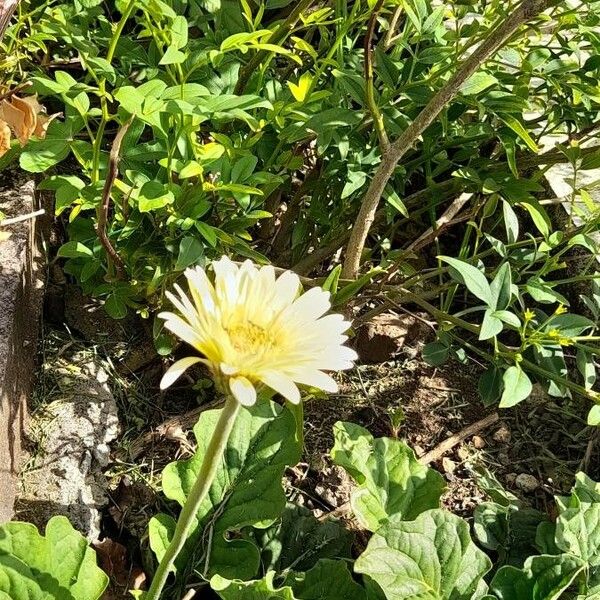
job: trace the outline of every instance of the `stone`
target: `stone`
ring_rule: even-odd
[[[494,432],[493,437],[494,441],[504,444],[508,444],[511,439],[511,432],[506,424],[503,424]]]
[[[103,472],[109,461],[110,442],[116,438],[119,428],[116,402],[108,386],[108,375],[98,358],[75,354],[61,359],[53,367],[60,390],[57,398],[41,408],[31,420],[29,431],[34,450],[29,460],[30,469],[23,471],[23,491],[16,502],[20,519],[27,520],[42,528],[51,516],[58,514],[67,516],[75,528],[93,542],[100,535],[100,509],[108,503],[106,478]]]
[[[421,343],[431,336],[431,330],[421,321],[411,315],[401,314],[385,313],[376,316],[358,329],[355,342],[355,347],[361,362],[366,363],[379,363],[384,362],[392,358],[406,346],[413,344]]]
[[[516,487],[525,492],[528,493],[534,492],[540,485],[538,481],[534,476],[529,474],[521,473],[515,479],[515,483]]]
[[[486,443],[484,439],[480,436],[475,435],[474,437],[473,435],[472,442],[473,444],[476,449],[482,449],[486,447]]]
[[[443,457],[442,462],[442,467],[445,473],[449,475],[453,474],[457,467],[457,464],[452,460],[446,457]]]
[[[37,249],[43,227],[39,227],[39,217],[0,227],[1,233],[10,233],[10,237],[0,242],[0,465],[0,523],[12,519],[18,471],[21,461],[21,440],[26,422],[27,401],[33,386],[35,356],[44,277],[41,254]],[[26,178],[3,169],[0,184],[0,209],[7,219],[31,214],[38,207],[34,193],[34,183]]]

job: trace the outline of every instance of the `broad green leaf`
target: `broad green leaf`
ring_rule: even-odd
[[[329,291],[334,297],[337,291],[339,279],[341,275],[342,267],[341,263],[335,267],[331,271],[322,285],[323,290]]]
[[[446,256],[439,256],[438,258],[450,265],[450,273],[453,278],[466,286],[471,293],[484,302],[491,308],[495,308],[493,301],[492,291],[484,273],[476,267],[462,260]]]
[[[494,315],[493,310],[489,309],[485,311],[484,316],[481,327],[479,336],[479,340],[486,340],[494,337],[502,331],[503,327],[503,322],[498,318]]]
[[[294,595],[291,587],[286,585],[281,587],[274,585],[274,580],[276,573],[273,571],[269,571],[262,580],[246,581],[232,580],[216,575],[211,578],[210,583],[212,589],[217,592],[218,596],[224,600],[297,600]]]
[[[103,593],[108,583],[108,578],[97,565],[95,552],[89,547],[85,538],[73,528],[65,517],[59,516],[51,518],[46,527],[45,536],[40,535],[36,527],[28,523],[20,522],[11,522],[0,525],[0,593],[4,592],[12,600],[97,600]]]
[[[412,450],[402,441],[389,438],[374,438],[365,428],[349,423],[339,422],[334,425],[334,436],[335,442],[331,455],[334,462],[345,469],[357,481],[358,487],[351,495],[351,504],[358,521],[368,530],[375,531],[389,518],[396,515],[408,520],[413,519],[425,510],[439,506],[439,500],[444,490],[444,479],[439,473],[419,463]]]
[[[261,529],[269,527],[280,515],[285,505],[285,497],[282,486],[282,475],[286,466],[295,464],[299,460],[300,449],[295,437],[295,422],[292,413],[272,402],[259,401],[256,405],[239,413],[222,461],[208,495],[198,511],[197,522],[182,555],[199,555],[198,544],[204,544],[204,551],[209,553],[207,576],[218,574],[228,578],[240,577],[246,579],[255,576],[258,570],[260,556],[258,547],[250,540],[236,535],[243,527],[250,526]],[[198,450],[190,460],[171,463],[164,469],[162,478],[163,490],[167,497],[183,505],[197,477],[208,443],[217,423],[220,409],[203,412],[194,429]],[[152,547],[159,559],[164,552],[164,545],[171,533],[162,531],[159,537],[151,538]],[[206,540],[212,540],[210,547],[206,547]],[[197,567],[204,571],[204,563]]]
[[[591,567],[600,567],[600,502],[591,503],[583,501],[578,507],[565,509],[558,517],[556,532],[556,543],[559,548],[567,553],[580,558]]]
[[[460,92],[465,96],[478,94],[488,88],[498,83],[497,78],[490,74],[485,72],[478,72],[471,76],[460,88]]]
[[[501,408],[508,408],[514,406],[527,398],[530,394],[532,390],[532,384],[529,378],[521,368],[517,366],[510,366],[505,372],[503,378],[504,387],[499,406]]]
[[[502,370],[492,364],[481,376],[478,383],[478,392],[485,406],[489,406],[497,402],[501,396],[502,390]]]
[[[366,600],[366,594],[365,589],[354,581],[345,561],[320,560],[311,570],[304,573],[291,573],[280,587],[274,584],[275,571],[268,571],[264,579],[251,581],[229,580],[219,576],[214,576],[210,581],[212,589],[216,591],[223,600]]]
[[[286,583],[292,587],[295,598],[299,600],[366,600],[365,589],[353,580],[346,561],[338,561],[322,559],[314,567],[305,573],[295,573],[286,579]]]
[[[545,237],[549,236],[552,226],[550,219],[546,211],[543,207],[537,200],[531,198],[526,201],[519,202],[519,205],[527,210],[539,232]]]
[[[190,236],[186,236],[181,240],[176,263],[174,268],[178,271],[183,270],[192,265],[197,264],[204,258],[204,248],[201,242],[196,237]]]
[[[590,410],[588,414],[587,420],[587,424],[591,426],[600,426],[600,405],[594,405]]]
[[[431,366],[439,366],[445,363],[449,356],[449,348],[447,345],[440,342],[430,342],[425,345],[422,352],[424,361]]]
[[[562,593],[568,588],[585,567],[585,563],[576,557],[565,554],[551,556],[543,555],[530,557],[526,562],[523,571],[511,566],[502,567],[495,575],[490,585],[490,589],[499,600],[556,600],[562,597]]]
[[[70,258],[88,258],[93,256],[92,250],[83,244],[75,241],[67,242],[60,247],[57,253],[57,257]]]
[[[265,569],[280,572],[292,568],[297,571],[304,571],[312,568],[320,558],[350,558],[353,535],[342,523],[330,519],[321,521],[316,518],[311,511],[301,506],[288,503],[285,508],[280,521],[264,531],[256,532],[262,551],[262,563]]]
[[[138,199],[138,205],[139,211],[143,213],[153,211],[164,207],[174,202],[174,194],[163,184],[157,181],[147,181],[142,187],[139,192]]]
[[[447,511],[436,509],[422,513],[413,521],[403,521],[400,515],[395,515],[373,535],[365,550],[358,558],[355,564],[355,571],[367,575],[377,582],[389,600],[473,600],[482,598],[488,588],[482,578],[491,568],[491,560],[472,542],[467,522]]]

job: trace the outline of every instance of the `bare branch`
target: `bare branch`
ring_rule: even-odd
[[[110,204],[112,187],[118,174],[118,166],[120,154],[120,149],[123,139],[136,115],[132,115],[127,122],[123,124],[115,136],[110,153],[108,171],[102,193],[101,205],[98,210],[96,227],[99,240],[106,252],[109,260],[114,265],[118,279],[123,279],[125,276],[125,266],[121,258],[112,245],[106,231]]]

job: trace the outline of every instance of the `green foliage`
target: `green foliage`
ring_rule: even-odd
[[[399,599],[421,598],[428,600],[448,599],[467,600],[482,598],[488,588],[482,577],[491,569],[491,560],[471,541],[468,524],[464,520],[446,511],[435,509],[421,513],[414,521],[404,521],[401,515],[395,515],[374,534],[363,554],[357,559],[355,570],[368,576],[378,583],[388,599]]]
[[[89,546],[85,538],[74,529],[66,518],[57,516],[52,518],[47,524],[45,536],[40,535],[36,527],[28,523],[18,522],[11,522],[0,525],[0,597],[4,600],[96,600],[101,597],[108,583],[108,577],[97,567],[95,553]]]
[[[397,515],[406,520],[411,520],[427,509],[437,507],[445,486],[443,477],[435,471],[420,464],[411,450],[403,441],[387,438],[374,439],[365,428],[349,423],[338,422],[334,427],[335,444],[331,454],[333,461],[347,471],[359,485],[351,497],[352,508],[360,524],[368,530],[374,532],[392,515]]]
[[[260,549],[247,535],[236,535],[248,528],[264,529],[270,527],[281,514],[286,503],[281,481],[285,467],[299,461],[299,445],[294,441],[295,423],[292,413],[266,400],[240,413],[228,442],[224,457],[208,495],[197,514],[197,523],[177,563],[200,569],[203,575],[219,574],[224,577],[249,579],[257,574],[260,562]],[[217,424],[220,409],[203,412],[194,430],[198,446],[194,457],[189,460],[172,463],[165,468],[162,479],[164,492],[167,497],[183,505],[200,469],[211,434]],[[150,544],[158,559],[162,557],[174,530],[176,520],[162,513],[150,521]]]

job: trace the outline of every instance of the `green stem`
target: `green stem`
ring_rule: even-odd
[[[150,589],[146,595],[144,600],[159,600],[166,581],[176,559],[184,545],[195,522],[197,513],[213,482],[218,468],[220,464],[231,432],[241,406],[232,396],[228,396],[208,446],[199,472],[178,519],[173,537],[155,573]]]
[[[304,449],[304,417],[303,402],[301,401],[296,404],[290,402],[286,402],[287,407],[293,415],[295,420],[296,430],[296,439],[300,446],[302,453]]]

